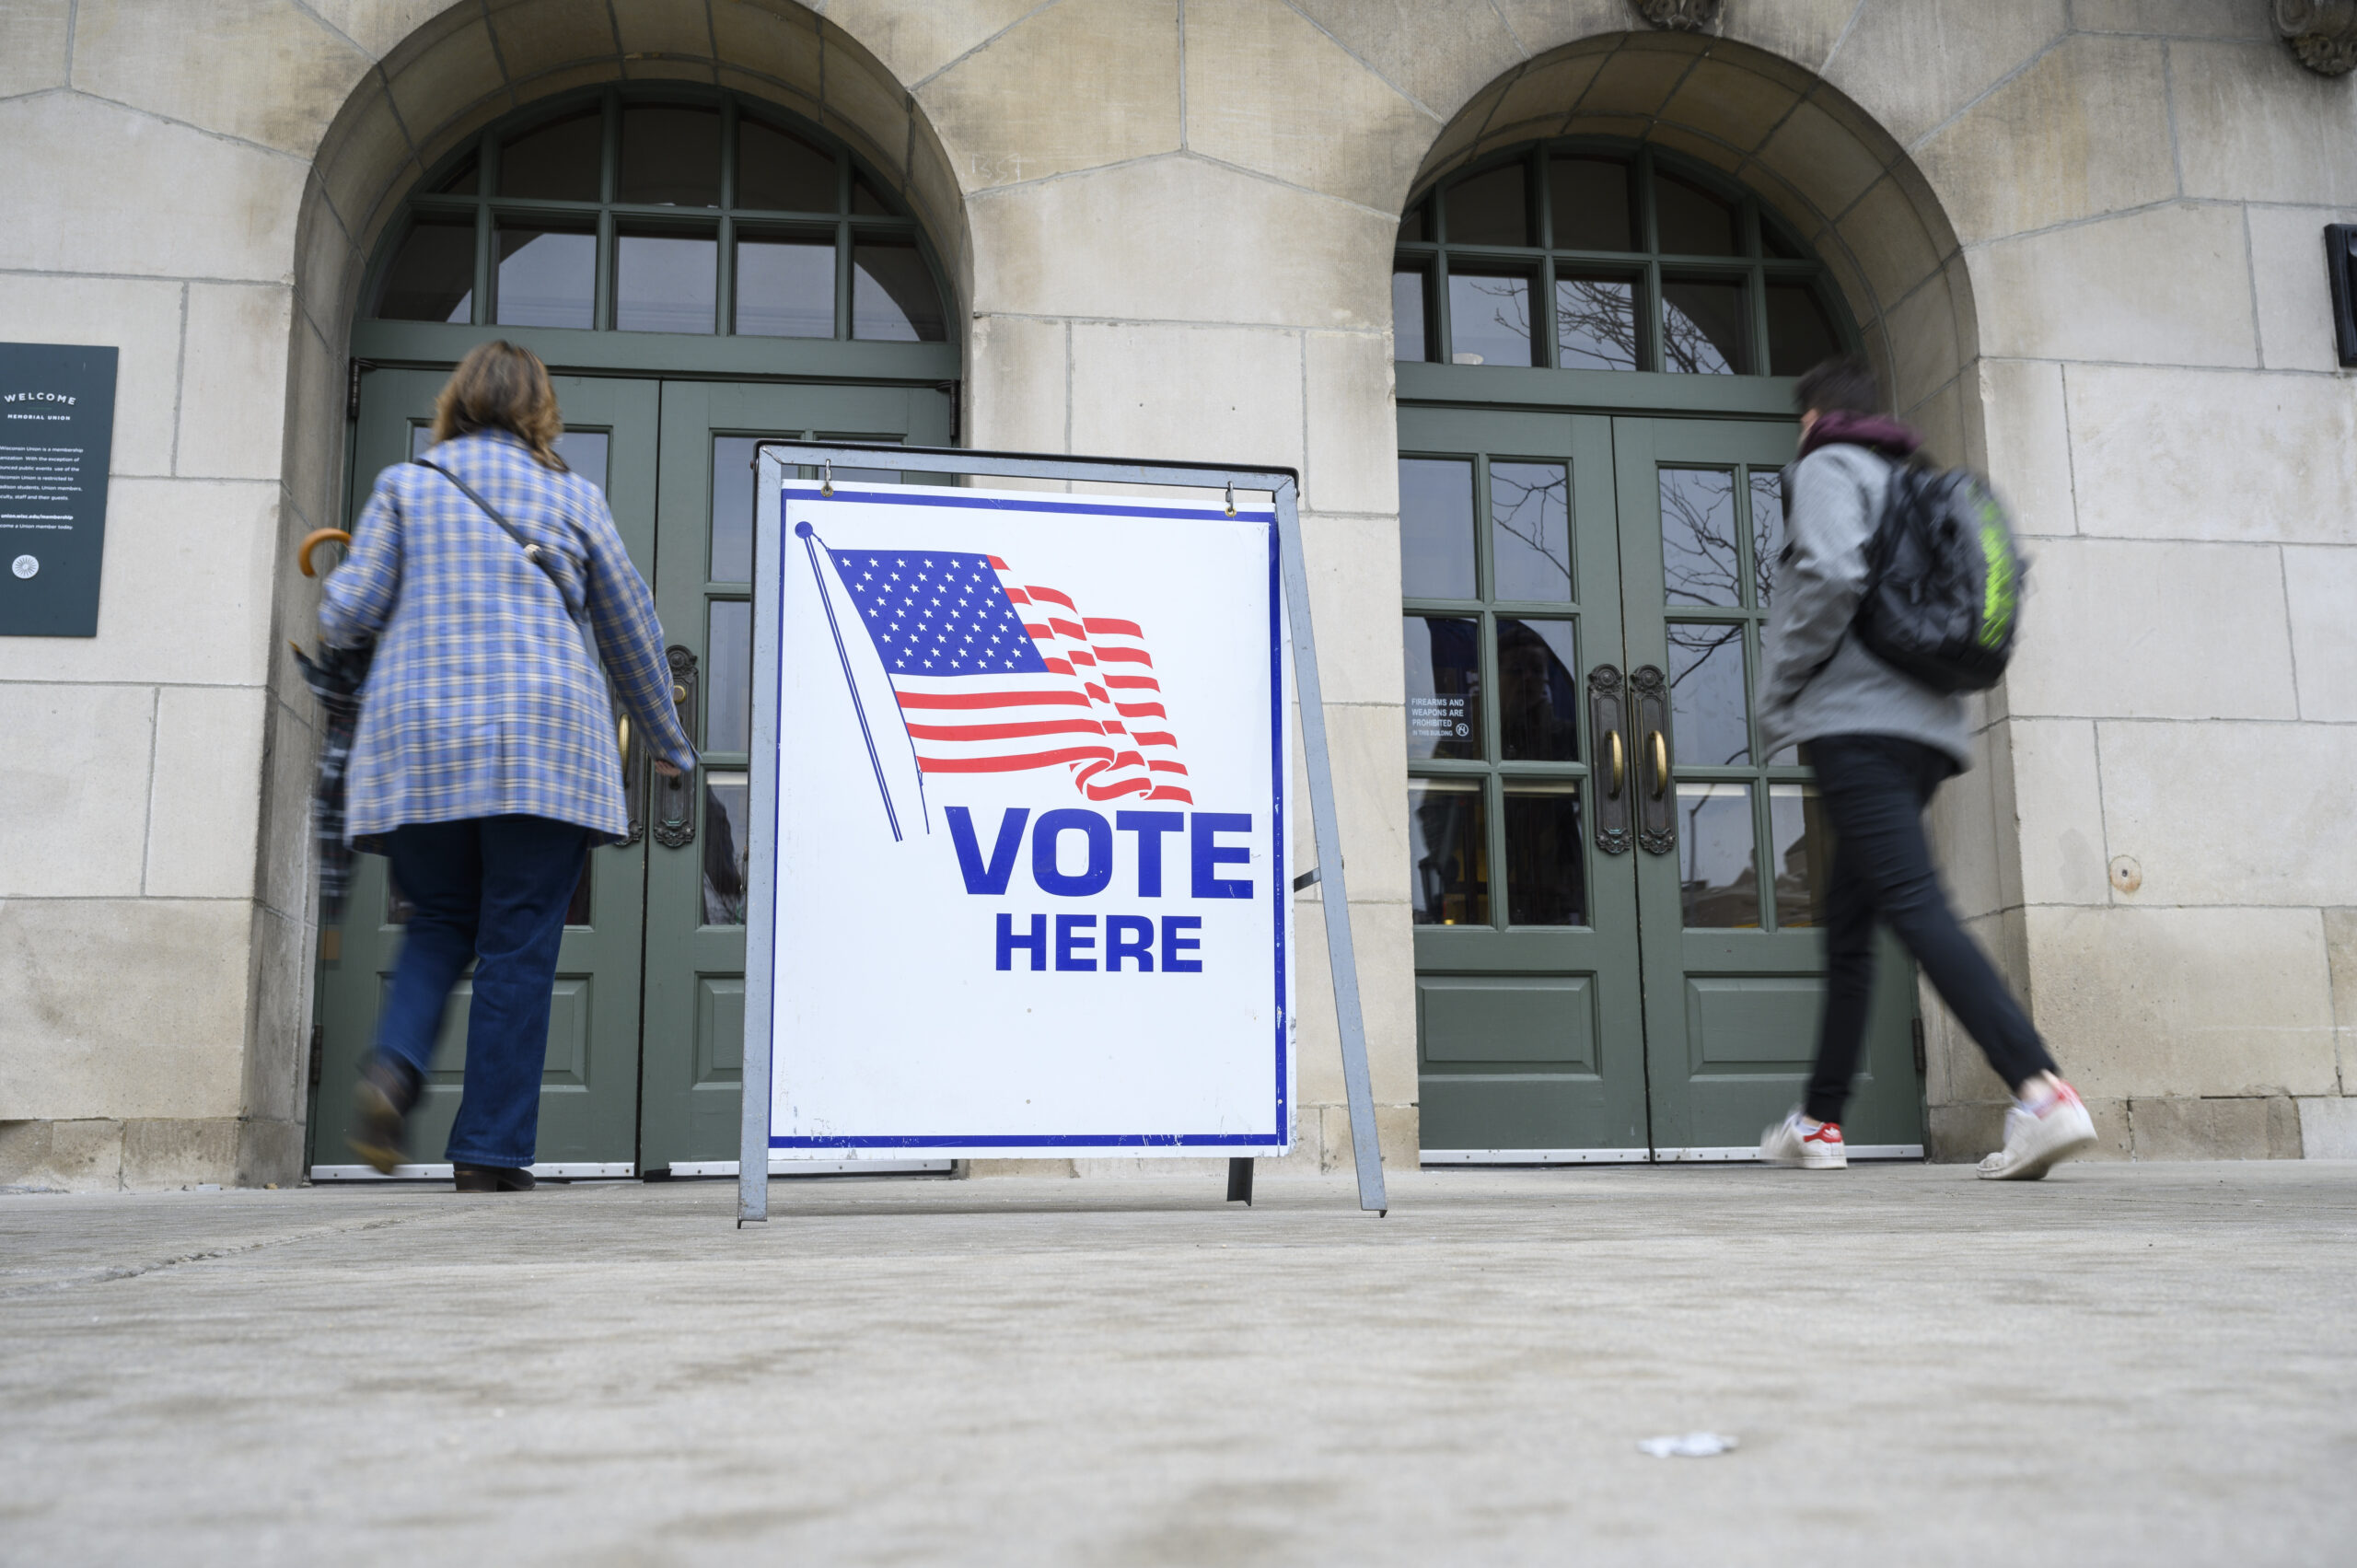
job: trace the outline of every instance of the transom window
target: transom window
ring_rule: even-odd
[[[942,295],[914,223],[838,140],[728,93],[642,100],[610,90],[590,100],[574,100],[521,125],[497,125],[439,168],[411,200],[405,226],[381,262],[371,311],[377,319],[691,334],[943,343],[947,337]]]
[[[1713,173],[1643,146],[1570,141],[1534,145],[1473,167],[1411,206],[1401,223],[1393,275],[1395,355],[1399,360],[1583,370],[1795,376],[1847,344],[1821,264],[1754,198]]]

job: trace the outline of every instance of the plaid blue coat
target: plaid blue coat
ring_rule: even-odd
[[[459,474],[545,555],[553,552],[563,589],[446,476],[412,463],[385,469],[355,528],[347,560],[327,578],[320,615],[323,641],[343,647],[377,638],[348,772],[346,841],[409,825],[522,813],[562,820],[620,839],[627,829],[616,732],[605,681],[572,611],[585,608],[607,671],[651,752],[686,770],[695,756],[674,711],[661,632],[648,587],[632,564],[600,491],[586,478],[544,469],[518,438],[494,430],[456,438],[434,447],[430,459]]]

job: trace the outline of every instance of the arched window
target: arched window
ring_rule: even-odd
[[[378,258],[366,313],[377,319],[682,334],[938,343],[948,337],[942,293],[917,226],[842,142],[754,101],[714,91],[643,97],[608,90],[493,127],[425,180]]]
[[[1818,261],[1757,199],[1715,172],[1642,145],[1568,139],[1526,146],[1471,166],[1412,204],[1401,221],[1393,281],[1395,354],[1400,360],[1584,370],[1793,376],[1855,341]]]

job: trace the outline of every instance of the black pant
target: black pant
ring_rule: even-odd
[[[1921,816],[1939,784],[1956,770],[1950,757],[1933,748],[1894,736],[1849,735],[1819,738],[1810,746],[1820,800],[1837,842],[1824,915],[1828,942],[1827,995],[1818,1051],[1804,1109],[1813,1120],[1839,1121],[1863,1051],[1875,970],[1874,927],[1877,917],[1893,930],[2005,1083],[2014,1087],[2055,1065],[2032,1024],[1987,958],[1956,921],[1932,865]]]

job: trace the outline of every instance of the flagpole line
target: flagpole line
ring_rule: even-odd
[[[818,556],[815,532],[807,521],[797,522],[795,532],[804,540],[819,598],[826,615],[873,771],[895,842],[901,842],[903,837],[851,666]]]

